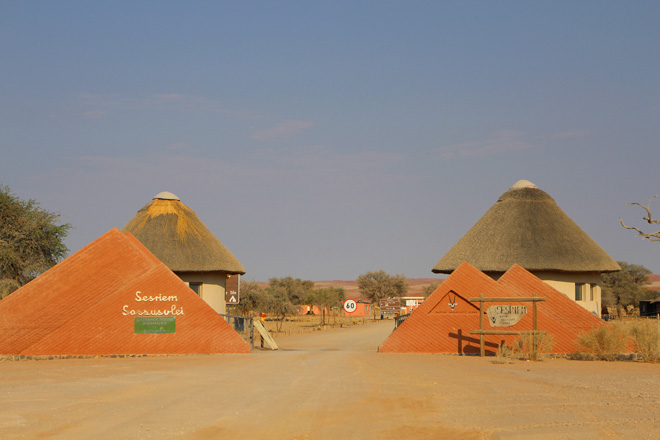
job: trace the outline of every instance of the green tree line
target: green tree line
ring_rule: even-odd
[[[345,297],[344,288],[329,287],[323,288],[315,288],[313,281],[289,277],[271,278],[267,286],[263,286],[258,281],[242,281],[241,286],[241,303],[234,307],[241,314],[254,316],[263,313],[274,317],[278,320],[277,331],[281,330],[282,324],[287,316],[297,315],[303,306],[317,307],[320,311],[320,325],[325,325],[328,311],[340,309]]]

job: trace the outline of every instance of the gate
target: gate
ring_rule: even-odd
[[[240,316],[224,314],[220,314],[248,344],[252,347],[254,347],[254,329],[253,318],[248,316]]]
[[[395,317],[395,330],[399,326],[405,321],[407,317],[409,317],[411,313],[407,313],[409,314],[400,315]]]

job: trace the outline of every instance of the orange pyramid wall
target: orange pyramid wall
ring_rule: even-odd
[[[605,322],[594,315],[520,266],[515,264],[497,282],[468,263],[462,263],[436,290],[430,297],[401,324],[379,348],[379,352],[409,352],[475,354],[479,352],[479,335],[471,335],[470,331],[479,329],[479,303],[470,303],[469,298],[482,294],[486,297],[531,297],[533,293],[540,297],[545,297],[547,301],[537,302],[537,330],[544,330],[553,337],[553,353],[568,353],[577,350],[574,342],[580,332],[586,331]],[[505,303],[486,303],[484,310],[493,305],[526,305],[528,311],[521,321],[510,327],[491,327],[488,318],[484,318],[484,330],[533,330],[532,302],[509,302]],[[486,353],[495,353],[503,340],[509,346],[520,336],[514,335],[485,335]]]
[[[7,297],[0,301],[0,355],[68,355],[250,353],[250,347],[230,325],[130,234],[124,234],[115,228]],[[133,323],[145,313],[176,318],[174,333],[156,334],[137,334]],[[147,301],[137,301],[145,296]]]

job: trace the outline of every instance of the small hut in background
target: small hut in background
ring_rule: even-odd
[[[168,192],[161,192],[149,203],[142,208],[138,212],[121,231],[131,233],[164,264],[177,275],[197,294],[218,313],[226,313],[225,292],[228,278],[245,274],[245,269],[229,250],[210,231],[192,210],[182,203],[176,195]]]
[[[598,316],[601,310],[601,273],[620,271],[620,267],[607,253],[561,210],[552,197],[527,180],[521,180],[502,195],[499,199],[485,214],[433,267],[432,272],[451,274],[464,260],[496,280],[516,263]]]

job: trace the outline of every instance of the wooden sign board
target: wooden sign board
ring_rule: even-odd
[[[391,314],[400,313],[401,303],[399,298],[389,298],[387,299],[381,299],[379,303],[381,312],[381,314]]]
[[[263,339],[266,344],[273,350],[279,349],[277,344],[270,334],[261,321],[255,319],[253,323],[258,332]]]
[[[233,275],[229,275],[226,280],[225,291],[225,302],[228,304],[240,304],[240,274],[235,274]]]
[[[487,313],[491,327],[509,327],[518,323],[527,312],[527,306],[511,305],[497,305],[488,307]]]

